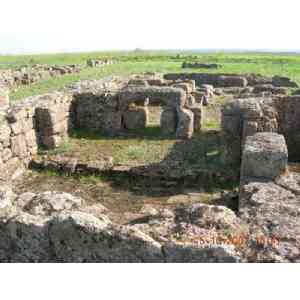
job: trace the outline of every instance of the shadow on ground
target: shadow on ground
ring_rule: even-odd
[[[151,196],[177,194],[182,190],[189,187],[196,188],[201,188],[211,192],[222,189],[232,189],[238,186],[238,170],[235,166],[227,165],[223,162],[222,157],[223,142],[220,132],[215,130],[208,130],[195,134],[193,138],[188,140],[176,140],[174,144],[164,159],[157,163],[153,163],[130,167],[125,171],[120,171],[116,170],[104,172],[100,174],[76,174],[71,176],[81,179],[87,175],[94,175],[93,180],[99,180],[107,182],[114,188],[121,190],[129,190],[135,194]],[[159,126],[154,126],[139,130],[135,130],[127,132],[122,132],[115,136],[109,136],[101,134],[97,131],[76,130],[70,135],[74,139],[97,140],[105,140],[109,139],[112,144],[115,139],[124,139],[159,140],[170,139],[171,137],[162,135]]]

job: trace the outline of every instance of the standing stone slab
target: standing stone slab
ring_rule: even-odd
[[[194,105],[194,106],[190,108],[194,115],[194,131],[197,132],[201,131],[203,120],[203,109],[201,104],[197,104],[199,105]]]
[[[149,112],[147,107],[133,107],[135,108],[131,108],[123,113],[123,117],[124,127],[127,129],[142,129],[146,127],[149,121]]]
[[[162,112],[160,118],[160,122],[161,130],[163,134],[172,134],[176,132],[177,122],[177,113],[175,109],[167,107]]]
[[[181,109],[183,110],[178,111],[178,124],[176,132],[176,137],[182,139],[187,139],[192,137],[193,136],[194,128],[194,115],[192,111],[187,109]]]
[[[245,143],[242,157],[241,178],[250,177],[260,177],[268,179],[273,179],[287,171],[288,157],[288,152],[284,137],[276,133],[265,132],[263,133],[258,133],[252,136],[248,136]]]
[[[17,135],[19,136],[12,137],[11,140],[11,147],[13,155],[18,157],[21,158],[25,158],[27,155],[27,148],[26,144],[25,137],[24,135]]]
[[[101,123],[102,121],[101,129],[108,134],[114,134],[121,130],[122,128],[122,113],[118,111],[105,111],[102,116],[102,118]]]

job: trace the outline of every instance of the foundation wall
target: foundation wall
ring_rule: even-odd
[[[289,158],[292,160],[299,160],[300,142],[300,96],[287,96],[285,97],[262,98],[240,99],[227,104],[223,107],[222,114],[222,127],[225,144],[225,160],[240,163],[241,159],[241,155],[244,143],[247,136],[251,136],[258,132],[275,132],[284,135],[289,151]]]
[[[0,120],[0,180],[5,181],[13,180],[16,176],[20,174],[24,168],[28,166],[33,157],[37,154],[39,147],[43,147],[52,148],[60,146],[66,140],[69,130],[73,127],[72,95],[60,93],[55,93],[46,95],[29,98],[12,105],[7,108],[2,108]]]

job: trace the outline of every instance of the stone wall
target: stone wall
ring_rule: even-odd
[[[257,132],[277,132],[284,135],[288,146],[290,158],[293,159],[299,159],[300,141],[300,118],[300,96],[286,96],[284,97],[261,98],[241,99],[231,102],[225,105],[222,110],[222,127],[225,144],[225,155],[227,160],[239,163],[241,159],[241,152],[246,136],[253,135]]]
[[[167,80],[195,80],[197,86],[204,84],[208,84],[212,85],[217,88],[228,87],[240,87],[261,85],[265,84],[269,84],[275,87],[291,87],[295,88],[299,85],[287,77],[283,77],[279,76],[269,77],[253,74],[233,74],[221,73],[217,74],[207,73],[170,73],[163,76]]]
[[[73,117],[72,110],[72,95],[61,93],[53,93],[46,95],[28,98],[12,105],[1,110],[0,131],[0,180],[7,181],[15,178],[30,162],[32,157],[36,155],[39,147],[43,147],[52,148],[60,146],[65,140],[71,127]]]
[[[4,85],[9,88],[15,88],[22,85],[27,85],[38,82],[38,81],[45,80],[51,77],[61,76],[61,75],[77,73],[80,72],[81,68],[79,65],[54,66],[41,65],[35,65],[31,66],[27,66],[14,70],[10,69],[6,70],[0,70],[0,82]]]
[[[202,110],[202,105],[196,103],[193,94],[195,90],[195,84],[193,81],[177,82],[164,82],[165,85],[156,86],[152,85],[154,78],[148,79],[135,78],[129,80],[125,86],[121,84],[113,89],[105,91],[100,89],[92,91],[91,88],[84,92],[80,89],[74,93],[74,100],[76,104],[76,126],[89,129],[100,130],[113,134],[125,129],[142,128],[146,127],[149,119],[147,105],[163,105],[163,112],[161,118],[162,133],[176,133],[176,136],[182,138],[188,138],[192,137],[194,131],[200,131],[203,117]]]
[[[88,59],[87,62],[87,66],[90,67],[100,67],[113,64],[116,63],[112,60],[106,59],[101,60],[97,59]]]
[[[183,68],[198,68],[213,69],[217,69],[222,67],[222,65],[220,64],[212,63],[208,63],[192,62],[183,62],[182,67]]]
[[[62,92],[56,92],[44,95],[32,97],[8,105],[8,88],[0,88],[0,95],[2,103],[0,117],[0,180],[6,181],[13,179],[27,167],[37,153],[40,146],[51,150],[64,144],[68,137],[69,133],[74,127],[92,129],[113,134],[129,129],[144,128],[148,123],[149,119],[147,105],[155,101],[163,104],[165,113],[161,114],[164,118],[161,123],[163,133],[173,133],[179,138],[192,138],[193,132],[201,129],[202,111],[201,104],[195,104],[192,95],[195,85],[192,81],[167,83],[175,86],[154,86],[140,87],[128,85],[128,80],[113,79],[111,78],[107,81],[103,80],[83,82],[67,88]],[[137,103],[142,100],[142,105]]]

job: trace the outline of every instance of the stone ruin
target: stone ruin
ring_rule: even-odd
[[[299,206],[300,184],[300,178],[299,173],[289,169],[288,162],[288,150],[283,135],[271,132],[262,132],[247,137],[244,145],[242,159],[239,201],[239,210],[240,218],[246,222],[252,232],[256,232],[265,237],[265,240],[274,241],[270,245],[262,247],[257,251],[253,252],[252,257],[252,261],[295,262],[299,262],[300,248]]]
[[[102,60],[96,59],[91,59],[93,58],[89,59],[88,58],[86,65],[87,63],[87,66],[92,68],[96,67],[100,67],[113,64],[116,63],[112,60],[108,59],[100,59]]]
[[[38,146],[50,149],[55,148],[63,144],[72,128],[81,128],[97,130],[112,134],[129,129],[145,128],[149,121],[147,103],[163,105],[164,109],[161,115],[161,125],[162,133],[174,134],[178,138],[192,138],[193,132],[201,129],[202,117],[202,108],[201,103],[196,103],[193,94],[195,88],[193,82],[167,82],[159,79],[160,86],[155,85],[148,85],[148,81],[152,84],[158,83],[150,80],[146,81],[147,86],[137,86],[138,79],[133,80],[112,80],[105,83],[96,81],[92,85],[84,84],[64,92],[56,92],[51,94],[33,97],[20,101],[8,106],[8,91],[5,87],[0,89],[0,98],[2,106],[1,113],[1,149],[2,165],[4,169],[10,166],[15,170],[14,165],[21,161],[28,165],[33,155],[37,153]]]
[[[217,69],[222,67],[222,65],[214,63],[208,63],[192,62],[194,63],[188,62],[183,62],[182,67],[183,68],[196,68],[213,69]]]
[[[166,80],[195,80],[197,86],[200,86],[204,84],[212,85],[215,89],[215,95],[229,95],[238,98],[263,97],[277,95],[288,95],[290,89],[293,89],[294,94],[298,93],[298,84],[287,77],[279,76],[268,77],[256,74],[249,74],[207,73],[172,73],[163,75]]]
[[[270,245],[254,252],[252,257],[253,261],[267,260],[265,261],[292,262],[299,261],[300,250],[299,205],[300,179],[298,171],[288,164],[289,160],[295,161],[299,160],[299,132],[300,100],[299,96],[274,96],[262,98],[238,99],[224,105],[222,112],[222,128],[225,148],[224,159],[230,163],[241,166],[240,175],[239,210],[240,218],[246,222],[252,232],[258,232],[263,236],[276,241],[276,247]]]
[[[175,82],[161,79],[145,79],[134,78],[125,83],[122,82],[108,93],[103,93],[103,90],[91,92],[92,91],[74,93],[74,97],[76,105],[76,122],[79,127],[91,129],[101,130],[111,134],[128,129],[138,129],[145,128],[148,124],[149,120],[148,105],[162,105],[163,109],[161,116],[160,124],[162,133],[169,134],[175,134],[177,138],[191,138],[194,131],[200,131],[203,117],[202,107],[201,103],[197,103],[194,94],[196,92],[194,81]]]
[[[276,132],[284,136],[288,146],[290,159],[297,159],[300,147],[300,135],[299,137],[300,123],[299,117],[300,111],[300,96],[284,96],[282,97],[275,97],[240,99],[230,102],[223,107],[222,116],[222,126],[225,144],[225,152],[226,160],[230,160],[234,162],[239,163],[241,159],[243,145],[247,136],[252,135],[258,132]]]
[[[60,92],[34,97],[9,105],[7,89],[0,89],[1,110],[0,149],[1,156],[0,217],[0,262],[218,262],[260,261],[279,262],[298,262],[300,255],[299,204],[300,186],[300,176],[288,168],[288,151],[296,155],[298,142],[298,97],[287,96],[244,99],[236,100],[224,106],[222,113],[222,128],[225,144],[225,154],[224,159],[241,166],[238,215],[227,207],[202,204],[187,204],[169,209],[144,208],[147,222],[139,221],[124,225],[115,224],[107,217],[106,208],[99,204],[87,205],[83,199],[64,193],[55,192],[14,194],[10,185],[31,163],[39,147],[54,148],[62,144],[74,127],[78,127],[105,131],[111,134],[128,129],[146,127],[148,118],[147,104],[162,104],[161,126],[162,132],[173,133],[179,138],[190,138],[195,130],[200,130],[203,113],[193,79],[176,77],[167,75],[163,78],[148,74],[142,77],[136,76],[128,80],[120,79],[82,82]],[[230,87],[230,84],[246,87],[250,84],[247,78],[218,75],[214,86]],[[179,232],[184,236],[184,240],[175,239]],[[200,84],[212,84],[213,80],[205,80]],[[228,241],[232,233],[237,240]]]
[[[0,84],[1,84],[11,89],[16,88],[23,85],[28,85],[44,80],[54,77],[70,74],[79,73],[81,70],[81,66],[77,65],[54,66],[40,65],[33,65],[31,66],[25,66],[15,70],[11,69],[4,70],[0,70]]]
[[[201,103],[195,103],[193,96],[195,86],[193,81],[168,81],[150,75],[145,79],[134,77],[129,80],[87,81],[70,87],[64,91],[41,96],[32,97],[7,106],[7,92],[1,91],[3,98],[1,112],[1,127],[0,131],[1,153],[0,218],[0,262],[7,262],[227,262],[236,262],[240,260],[233,246],[220,244],[199,246],[196,240],[200,230],[211,240],[216,233],[210,227],[239,228],[240,224],[233,212],[226,208],[200,204],[192,207],[188,206],[173,210],[163,209],[144,208],[149,223],[145,224],[141,223],[121,225],[112,222],[106,215],[106,208],[99,204],[87,205],[83,199],[64,193],[55,192],[33,193],[28,192],[18,195],[12,191],[11,184],[30,164],[39,147],[54,148],[60,145],[67,137],[73,127],[82,127],[106,131],[112,134],[119,130],[147,126],[147,104],[156,103],[164,106],[161,123],[163,132],[173,133],[181,138],[190,138],[194,129],[200,129],[201,119]],[[185,231],[186,241],[176,241],[177,231]]]
[[[147,127],[148,118],[148,104],[158,103],[163,105],[164,109],[161,115],[161,127],[163,133],[173,134],[178,138],[192,138],[193,132],[201,129],[202,115],[202,106],[193,99],[194,83],[191,81],[182,83],[178,82],[169,82],[159,81],[166,86],[137,86],[137,78],[133,81],[111,80],[107,82],[97,81],[71,88],[64,92],[57,92],[46,95],[31,97],[8,106],[8,92],[7,88],[1,88],[0,93],[2,106],[1,111],[0,137],[1,147],[1,178],[13,176],[10,171],[18,173],[21,167],[27,167],[32,159],[37,153],[39,147],[50,149],[56,148],[64,143],[73,128],[82,128],[102,131],[112,135],[121,131]]]

